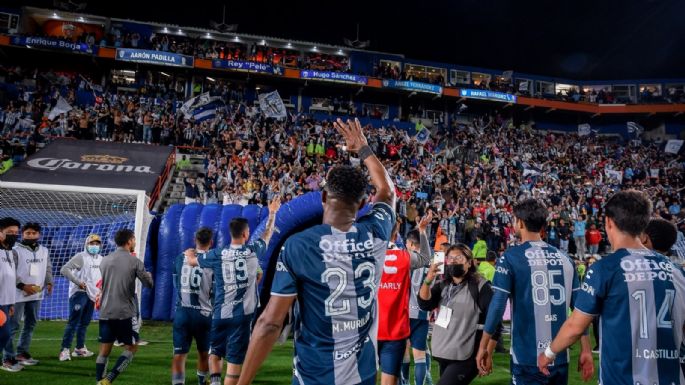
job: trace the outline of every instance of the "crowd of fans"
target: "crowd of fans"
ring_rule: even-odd
[[[431,234],[434,239],[471,244],[484,240],[489,250],[500,251],[513,241],[511,205],[523,196],[540,198],[552,209],[545,235],[550,242],[581,256],[607,252],[607,240],[603,233],[603,200],[615,191],[630,187],[649,192],[655,206],[655,213],[682,226],[685,218],[685,158],[666,153],[657,144],[644,141],[638,146],[628,146],[614,139],[593,136],[583,137],[534,131],[527,127],[516,127],[508,116],[494,112],[433,127],[430,139],[425,143],[394,127],[367,128],[371,147],[387,166],[395,181],[399,197],[398,212],[405,221],[403,231],[407,232],[428,209],[436,214]],[[148,97],[141,104],[141,96],[106,92],[95,107],[79,107],[50,121],[45,115],[61,90],[67,90],[67,100],[74,102],[75,89],[88,83],[86,78],[73,77],[67,87],[40,80],[30,97],[22,93],[3,108],[0,116],[2,160],[19,160],[35,151],[50,136],[74,136],[79,138],[201,147],[206,149],[205,174],[196,184],[198,194],[192,198],[207,202],[266,204],[276,193],[286,201],[307,192],[320,190],[329,167],[350,160],[349,155],[338,146],[340,141],[331,121],[318,121],[305,114],[291,114],[284,122],[264,118],[256,107],[244,101],[240,90],[218,83],[211,92],[227,100],[227,109],[212,120],[196,123],[173,112],[174,100]],[[605,170],[619,170],[623,180],[611,179]],[[164,93],[151,87],[148,92]]]

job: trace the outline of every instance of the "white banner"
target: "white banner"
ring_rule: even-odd
[[[287,117],[287,111],[285,106],[277,90],[269,93],[259,95],[260,108],[262,112],[266,117],[271,118],[278,118],[278,119]]]
[[[590,135],[591,131],[591,127],[590,124],[579,124],[578,127],[578,134],[579,136],[583,136]]]
[[[60,96],[56,104],[50,112],[48,116],[48,120],[53,120],[61,114],[66,113],[72,110],[72,106],[62,97]]]
[[[683,145],[684,141],[684,140],[671,139],[670,141],[669,139],[666,145],[665,150],[666,153],[677,154],[680,150]]]
[[[605,171],[605,175],[608,179],[615,180],[619,183],[622,183],[623,176],[623,172],[622,171],[606,169]]]

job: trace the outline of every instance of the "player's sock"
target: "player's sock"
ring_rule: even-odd
[[[221,377],[221,373],[212,373],[210,376],[210,384],[213,385],[222,385]]]
[[[111,382],[114,382],[118,375],[124,371],[125,371],[128,366],[132,360],[133,356],[133,353],[125,349],[118,359],[111,372],[107,374],[106,378]]]
[[[198,383],[200,385],[206,385],[206,381],[209,374],[207,371],[199,371],[198,369],[197,373]]]
[[[107,357],[99,355],[98,356],[96,360],[96,381],[100,381],[103,377],[106,370],[107,363],[108,361],[108,357]]]
[[[401,378],[400,383],[403,385],[408,385],[409,383],[409,378],[410,358],[408,357],[404,357],[403,360],[401,368]]]
[[[172,385],[184,385],[185,383],[185,373],[183,372],[179,372],[181,373],[172,373]]]
[[[433,385],[431,370],[431,355],[429,350],[427,350],[425,355],[426,361],[426,374],[425,381],[424,385]]]
[[[426,360],[425,358],[423,359],[415,359],[414,361],[415,365],[415,369],[414,373],[415,375],[415,385],[423,385],[426,377]]]

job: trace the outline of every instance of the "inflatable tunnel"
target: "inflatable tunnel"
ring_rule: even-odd
[[[184,250],[194,246],[194,232],[201,227],[213,228],[215,235],[214,248],[222,248],[230,244],[231,239],[228,227],[231,220],[236,217],[246,217],[249,223],[251,240],[260,236],[265,231],[269,208],[256,205],[243,206],[211,204],[205,206],[200,204],[180,205],[172,205],[163,216],[159,225],[154,295],[152,320],[172,320],[175,310],[175,296],[172,279],[175,258]],[[278,253],[286,239],[291,235],[321,223],[323,214],[323,209],[320,192],[312,192],[299,197],[281,206],[276,217],[274,232],[266,251],[258,262],[265,273],[264,278],[260,284],[261,301],[264,305],[268,299]],[[371,208],[368,204],[360,211],[359,216],[363,215]]]
[[[204,205],[195,203],[188,205],[177,204],[170,207],[161,218],[157,235],[157,258],[154,271],[155,275],[154,300],[152,304],[151,319],[156,320],[172,320],[175,310],[175,295],[172,278],[175,258],[185,250],[194,246],[194,233],[201,227],[208,227],[214,230],[214,248],[221,248],[230,244],[231,238],[228,226],[231,220],[236,217],[244,217],[248,220],[251,233],[255,231],[260,223],[268,216],[268,208],[255,205],[242,206],[238,205],[228,205],[224,206],[217,204]],[[151,241],[148,246],[152,245]]]

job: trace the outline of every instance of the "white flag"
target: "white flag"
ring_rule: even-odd
[[[72,107],[64,98],[60,96],[56,104],[50,112],[48,116],[48,120],[53,120],[61,114],[66,113],[72,110]]]
[[[259,95],[260,108],[263,114],[268,118],[278,118],[278,119],[287,117],[287,110],[277,90],[269,93]]]
[[[680,150],[684,142],[684,140],[671,139],[670,141],[669,139],[666,145],[665,150],[666,153],[677,154]]]
[[[622,183],[623,175],[622,171],[606,169],[605,174],[608,179],[612,179],[617,181],[618,183]]]
[[[579,136],[583,136],[590,135],[591,131],[591,127],[590,124],[579,124],[578,127],[578,134]]]

